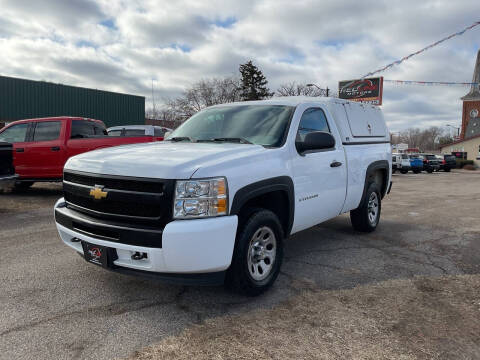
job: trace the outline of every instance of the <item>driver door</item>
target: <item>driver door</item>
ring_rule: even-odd
[[[339,215],[344,204],[346,193],[346,165],[345,154],[334,125],[329,123],[322,108],[306,108],[301,117],[297,132],[297,141],[302,141],[308,132],[322,131],[331,133],[337,142],[333,148],[311,151],[301,154],[294,148],[293,161],[293,166],[295,197],[295,219],[292,232],[296,232],[310,227]]]

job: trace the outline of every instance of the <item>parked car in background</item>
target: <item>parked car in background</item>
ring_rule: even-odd
[[[133,143],[151,142],[155,140],[153,136],[121,137],[109,137],[102,121],[77,117],[51,117],[16,121],[0,130],[0,141],[13,144],[13,161],[15,173],[19,175],[15,185],[19,189],[30,187],[36,181],[61,181],[63,176],[63,168],[66,161],[72,156],[97,149]]]
[[[444,170],[444,165],[445,161],[442,155],[435,155],[435,156],[437,159],[439,163],[439,167],[436,171]]]
[[[423,170],[423,159],[417,154],[408,154],[409,157],[411,169],[414,173],[418,174],[419,173]]]
[[[457,164],[456,163],[456,157],[453,155],[447,154],[443,154],[439,156],[443,157],[442,158],[440,168],[446,172],[450,172],[450,170],[456,168]]]
[[[108,128],[107,132],[109,136],[131,137],[142,136],[149,136],[154,137],[154,140],[159,141],[163,140],[166,133],[173,130],[165,127],[149,125],[129,125],[127,126],[117,126]]]
[[[392,170],[393,174],[396,170],[399,170],[402,174],[406,174],[411,168],[410,161],[408,155],[406,154],[394,153],[396,154],[392,154]]]
[[[428,172],[429,173],[433,173],[433,172],[438,170],[440,166],[438,160],[435,155],[431,154],[419,154],[423,161],[423,170]]]

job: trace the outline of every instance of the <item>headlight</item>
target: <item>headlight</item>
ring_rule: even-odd
[[[214,178],[212,179],[193,180],[183,181],[177,181],[175,187],[174,210],[174,218],[181,219],[190,218],[209,217],[227,215],[228,199],[226,178]]]

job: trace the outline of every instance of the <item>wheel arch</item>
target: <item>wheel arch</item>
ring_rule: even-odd
[[[372,179],[378,184],[379,183],[377,174],[381,174],[382,178],[380,183],[381,191],[381,198],[383,199],[387,192],[388,188],[389,168],[389,164],[387,160],[377,160],[379,161],[372,162],[367,168],[365,176],[365,181],[364,188],[360,204],[364,201],[366,192],[367,193],[368,185]]]
[[[285,236],[289,235],[293,226],[294,216],[294,189],[293,180],[288,176],[281,176],[263,180],[247,185],[236,192],[233,199],[230,214],[237,215],[241,218],[248,218],[249,211],[256,208],[264,208],[273,212],[279,217]]]

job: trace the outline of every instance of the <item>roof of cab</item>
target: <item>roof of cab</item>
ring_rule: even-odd
[[[123,126],[117,126],[111,127],[107,129],[108,131],[113,130],[132,129],[145,130],[143,129],[158,128],[162,129],[165,128],[166,130],[166,127],[164,127],[156,125],[127,125]]]
[[[57,117],[52,117],[34,118],[24,119],[13,121],[8,123],[5,127],[10,126],[14,124],[29,122],[36,121],[57,121],[78,120],[84,120],[98,122],[103,122],[100,120],[89,118],[82,117],[68,116],[55,116]]]
[[[211,106],[213,107],[217,107],[237,105],[277,105],[292,106],[296,106],[300,104],[308,103],[339,104],[353,104],[366,107],[366,106],[374,108],[379,110],[379,107],[374,105],[353,101],[342,99],[335,97],[321,97],[299,96],[288,96],[284,97],[274,97],[270,99],[265,100],[247,101],[228,103]]]

